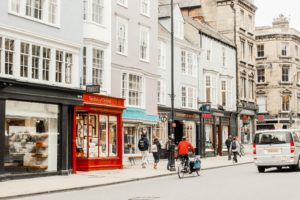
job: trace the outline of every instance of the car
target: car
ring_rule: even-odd
[[[281,129],[279,130],[271,130],[257,131],[254,137],[253,148],[253,152],[254,162],[257,167],[258,171],[261,173],[265,172],[265,169],[275,167],[280,170],[283,167],[289,167],[293,170],[300,171],[300,164],[299,160],[300,156],[300,141],[299,137],[300,135],[300,131],[295,129]]]

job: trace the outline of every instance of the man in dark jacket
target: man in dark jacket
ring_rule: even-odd
[[[173,142],[172,139],[173,138],[169,136],[168,141],[166,143],[166,148],[165,146],[166,150],[166,155],[168,159],[167,168],[167,170],[170,170],[171,160],[171,146]]]
[[[146,168],[147,156],[149,145],[149,140],[147,138],[145,133],[143,133],[141,137],[141,138],[138,143],[138,147],[141,152],[142,158],[142,167],[145,168]]]
[[[228,160],[231,160],[231,155],[230,148],[232,140],[232,136],[230,134],[229,136],[226,140],[225,142],[228,152]]]

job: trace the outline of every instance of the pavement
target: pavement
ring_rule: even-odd
[[[158,169],[153,169],[153,166],[150,161],[146,168],[142,168],[139,162],[135,166],[128,165],[124,166],[124,169],[116,170],[106,170],[87,172],[78,172],[75,174],[64,176],[52,176],[15,180],[0,182],[0,199],[9,199],[34,195],[75,190],[80,190],[89,188],[105,186],[136,181],[139,181],[152,178],[175,175],[177,172],[171,172],[166,169],[167,160],[161,160],[158,166]],[[201,171],[206,170],[224,167],[233,167],[237,165],[253,163],[253,159],[249,149],[246,155],[238,158],[238,163],[235,164],[227,159],[227,156],[220,156],[201,159],[202,163]],[[205,173],[204,171],[199,173]]]

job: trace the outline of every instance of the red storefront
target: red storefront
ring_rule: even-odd
[[[84,106],[76,106],[74,110],[73,145],[73,171],[88,171],[106,169],[117,169],[122,168],[122,114],[124,107],[124,99],[92,94],[83,95]]]

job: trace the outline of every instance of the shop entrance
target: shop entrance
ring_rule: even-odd
[[[175,139],[175,143],[177,144],[182,140],[183,132],[183,123],[181,121],[175,120],[174,122],[176,123],[176,127],[174,129]]]

